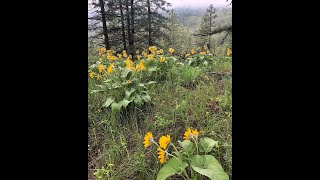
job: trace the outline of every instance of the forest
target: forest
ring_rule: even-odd
[[[101,180],[106,179],[121,180],[125,179],[162,180],[184,179],[201,180],[209,179],[216,180],[227,180],[232,179],[232,1],[226,0],[227,6],[217,7],[214,0],[204,7],[172,7],[171,3],[164,0],[88,0],[88,179],[94,179]]]

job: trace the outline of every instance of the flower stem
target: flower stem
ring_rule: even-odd
[[[191,137],[195,143],[197,150],[197,151],[199,155],[199,150],[197,142],[193,137],[194,136]]]
[[[151,142],[157,145],[159,149],[161,147],[152,139],[151,138]]]

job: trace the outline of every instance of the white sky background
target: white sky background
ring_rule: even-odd
[[[211,4],[213,4],[213,7],[217,8],[218,7],[224,7],[230,4],[231,0],[229,0],[227,3],[226,0],[165,0],[173,5],[172,6],[168,8],[185,7],[207,7]],[[232,5],[231,5],[227,7],[232,7]]]

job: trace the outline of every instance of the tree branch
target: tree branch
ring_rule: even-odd
[[[202,34],[204,33],[198,34],[191,34],[194,36],[206,36],[215,34],[220,33],[226,31],[232,31],[232,25],[230,26],[226,26],[218,28],[212,31],[207,32],[209,33]]]

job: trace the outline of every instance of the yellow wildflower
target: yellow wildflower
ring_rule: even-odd
[[[191,51],[191,54],[194,54],[195,52],[193,48]]]
[[[150,50],[153,55],[157,49],[157,47],[156,46],[152,46],[148,48],[150,49],[148,50]]]
[[[106,50],[106,49],[102,47],[103,48],[98,48],[99,54],[99,56],[103,54]]]
[[[135,70],[134,64],[132,60],[129,58],[127,58],[126,62],[125,60],[126,66],[126,68],[131,70]]]
[[[160,54],[158,55],[163,54],[163,50],[161,49],[157,51],[157,54]]]
[[[208,117],[210,115],[209,112],[206,112],[206,116]]]
[[[119,59],[115,56],[113,56],[112,55],[111,60],[117,60]]]
[[[230,48],[227,48],[227,56],[230,56],[231,55],[231,51]]]
[[[144,51],[143,50],[142,55],[145,57],[147,57],[147,53]]]
[[[152,139],[153,141],[153,136],[151,132],[147,132],[145,136],[144,137],[144,142],[143,143],[145,148],[146,148],[151,145]]]
[[[192,130],[192,135],[196,137],[198,137],[199,133],[196,129],[194,130]]]
[[[174,49],[173,48],[169,48],[169,52],[172,54],[174,51]]]
[[[99,73],[97,76],[98,81],[100,78],[101,80],[101,77]]]
[[[166,59],[166,58],[162,56],[160,59],[160,62],[164,62]]]
[[[141,62],[136,66],[136,70],[138,71],[145,70],[146,69],[144,65],[143,61],[139,61]]]
[[[99,58],[99,61],[102,62],[102,58]]]
[[[101,73],[104,69],[104,65],[103,64],[99,64],[98,67],[99,72]]]
[[[167,147],[170,142],[170,135],[166,135],[168,136],[161,136],[159,140],[159,144],[161,148],[166,149]]]
[[[89,75],[90,78],[93,78],[94,76],[94,72],[90,72]]]
[[[190,136],[191,134],[192,136],[191,130],[189,127],[186,132],[185,130],[184,137],[182,137],[186,140],[189,140]]]
[[[122,56],[122,54],[118,53],[117,55],[120,59]]]
[[[112,63],[107,69],[108,73],[112,74],[111,73],[113,72],[114,67],[114,63]]]
[[[204,51],[199,53],[201,55],[205,55],[207,53]]]
[[[136,50],[136,54],[139,54],[139,50]]]
[[[113,55],[114,50],[107,50],[107,55]]]
[[[140,61],[141,60],[141,56],[139,55],[137,55],[137,59]]]
[[[163,149],[159,148],[157,148],[158,153],[156,154],[160,155],[158,157],[161,164],[165,163],[166,161],[165,157],[165,153]]]
[[[153,60],[154,59],[154,55],[153,54],[149,54],[148,57],[148,59]]]
[[[127,55],[126,50],[123,50],[123,57],[125,57],[126,59]]]
[[[188,52],[185,56],[185,57],[189,57],[190,55]]]

